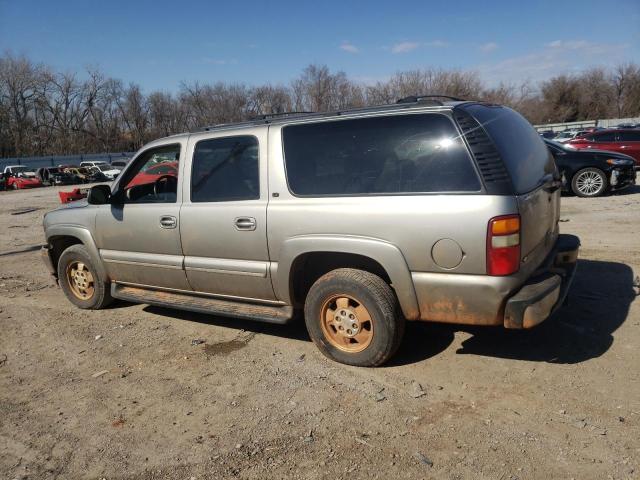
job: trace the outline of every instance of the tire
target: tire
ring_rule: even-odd
[[[15,190],[19,190],[19,187],[17,183],[13,183],[12,185],[12,189]]]
[[[368,272],[349,268],[340,268],[332,271],[319,278],[312,286],[308,293],[304,306],[305,321],[309,335],[321,352],[329,358],[338,362],[354,366],[373,367],[381,365],[390,359],[397,350],[404,334],[405,320],[402,314],[395,294],[389,285],[378,276]]]
[[[91,309],[95,310],[104,308],[110,304],[113,300],[110,293],[110,285],[104,282],[98,274],[95,266],[84,245],[76,244],[65,249],[59,259],[57,268],[59,283],[68,300],[81,309]],[[76,282],[71,278],[76,277]]]
[[[609,186],[607,175],[602,170],[595,168],[586,168],[579,171],[572,177],[571,188],[574,194],[580,197],[597,197],[605,193]]]

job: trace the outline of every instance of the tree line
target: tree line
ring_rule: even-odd
[[[533,124],[640,116],[640,67],[635,63],[622,64],[612,69],[595,67],[574,75],[559,75],[535,85],[528,82],[487,87],[475,72],[426,68],[394,73],[388,80],[366,85],[352,80],[343,72],[333,72],[325,65],[309,65],[287,85],[268,84],[253,86],[243,83],[205,82],[183,82],[175,94],[159,91],[145,93],[139,85],[112,78],[97,69],[89,69],[81,75],[75,72],[57,72],[48,66],[36,63],[25,57],[5,53],[0,59],[0,157],[137,150],[150,140],[204,126],[246,120],[260,115],[294,111],[320,112],[391,103],[402,97],[419,94],[444,94],[462,98],[484,100],[507,105],[519,111]]]

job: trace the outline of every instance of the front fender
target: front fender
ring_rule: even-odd
[[[48,244],[51,244],[51,240],[57,237],[73,237],[78,239],[86,248],[99,276],[106,282],[108,279],[103,263],[94,239],[89,230],[83,226],[71,224],[54,224],[46,227],[45,236]]]
[[[410,271],[404,257],[399,249],[391,243],[373,238],[353,236],[323,235],[305,235],[293,237],[285,241],[280,251],[280,256],[277,263],[272,262],[271,273],[277,298],[292,304],[293,300],[289,279],[294,261],[301,255],[314,252],[332,252],[354,254],[368,257],[377,262],[384,268],[390,279],[405,317],[409,320],[419,319],[420,314],[417,299]]]

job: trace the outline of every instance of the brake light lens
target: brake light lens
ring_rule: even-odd
[[[513,274],[518,271],[520,263],[520,215],[508,215],[493,218],[489,221],[487,237],[487,274],[494,276],[501,276]]]

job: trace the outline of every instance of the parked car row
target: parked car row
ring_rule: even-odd
[[[0,176],[0,190],[7,189],[15,189],[14,190],[47,186],[55,186],[112,181],[116,178],[126,165],[126,161],[120,160],[109,164],[103,161],[89,161],[81,162],[80,166],[70,165],[60,165],[56,167],[42,167],[35,170],[29,166],[21,165],[6,166]]]
[[[624,154],[609,151],[593,149],[587,150],[578,150],[567,145],[553,140],[543,139],[554,158],[562,179],[563,192],[571,192],[580,197],[597,197],[611,191],[619,190],[635,184],[636,175],[634,158]]]
[[[548,131],[539,132],[542,137],[546,140],[552,140],[560,144],[565,144],[569,149],[586,150],[594,150],[614,152],[624,154],[630,157],[634,160],[636,170],[640,168],[640,128],[636,128],[635,124],[622,124],[615,128],[607,128],[607,129],[595,127],[582,130],[568,130],[560,133]]]

